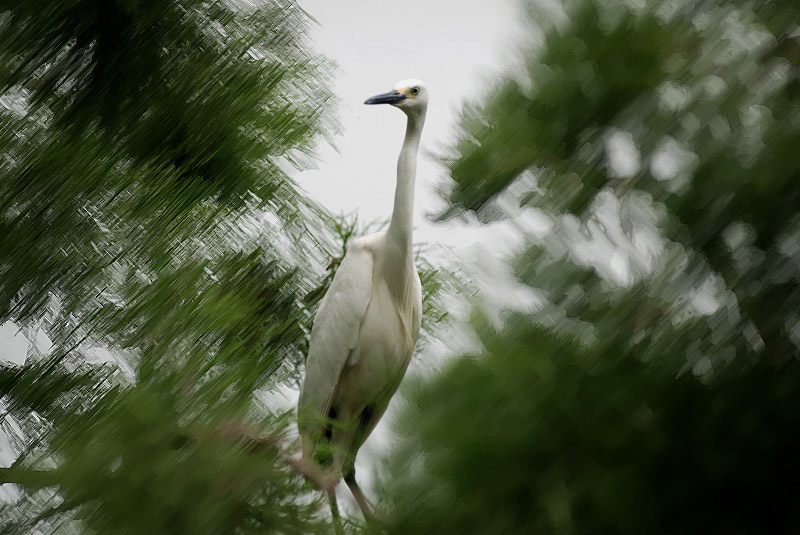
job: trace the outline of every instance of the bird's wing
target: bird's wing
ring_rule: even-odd
[[[367,237],[355,241],[346,254],[318,310],[312,329],[305,377],[299,403],[300,428],[315,441],[320,417],[327,417],[341,373],[352,352],[357,345],[361,323],[371,298],[374,260],[371,240]]]

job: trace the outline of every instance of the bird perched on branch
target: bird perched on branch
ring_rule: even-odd
[[[318,463],[326,475],[332,511],[338,522],[338,509],[333,487],[343,477],[365,517],[372,518],[372,509],[356,482],[354,465],[357,452],[384,413],[408,366],[418,337],[422,312],[421,287],[412,252],[412,221],[417,154],[428,102],[428,90],[419,80],[403,80],[392,91],[369,98],[364,104],[390,104],[407,114],[407,129],[397,165],[397,179],[393,211],[388,230],[357,239],[348,250],[317,312],[312,330],[305,377],[298,406],[298,418],[303,450],[303,463]]]

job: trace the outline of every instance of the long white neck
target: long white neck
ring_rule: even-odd
[[[409,113],[405,138],[403,144],[398,161],[397,170],[397,180],[392,218],[387,232],[389,240],[395,244],[403,251],[411,251],[412,239],[414,191],[416,172],[416,162],[425,113],[417,115]]]

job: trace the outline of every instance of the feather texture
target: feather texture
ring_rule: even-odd
[[[374,262],[373,249],[374,237],[368,236],[354,241],[340,265],[328,290],[321,303],[312,328],[310,344],[306,365],[306,372],[299,403],[301,429],[316,440],[314,429],[319,426],[320,420],[328,415],[339,378],[344,367],[357,347],[360,329],[371,297]]]

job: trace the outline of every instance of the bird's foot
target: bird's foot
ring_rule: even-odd
[[[291,460],[291,464],[296,470],[320,489],[324,491],[333,491],[341,478],[340,472],[335,470],[323,470],[315,462],[309,462],[305,457],[298,460]]]

